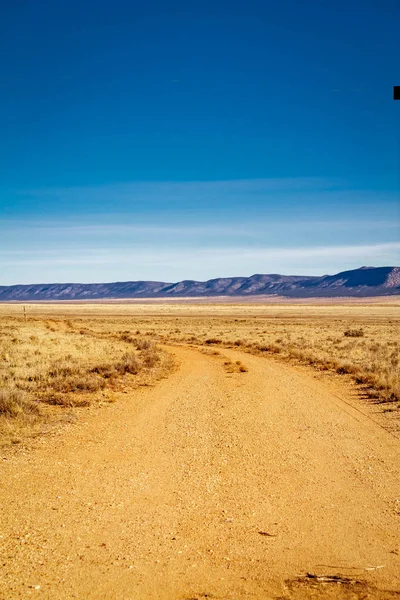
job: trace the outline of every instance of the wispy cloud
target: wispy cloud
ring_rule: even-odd
[[[71,223],[63,224],[58,221],[36,221],[0,220],[0,229],[14,233],[28,232],[33,235],[60,236],[60,235],[77,236],[110,237],[115,236],[178,235],[184,237],[215,235],[228,236],[239,235],[251,235],[256,237],[270,229],[282,228],[286,230],[294,228],[298,231],[305,230],[314,230],[318,228],[328,228],[332,230],[346,229],[359,230],[382,229],[397,230],[399,225],[396,221],[380,220],[362,220],[358,218],[338,220],[313,220],[306,217],[302,220],[296,219],[291,220],[290,216],[286,219],[268,219],[261,217],[257,221],[251,220],[246,220],[227,222],[226,225],[207,223],[195,225],[184,223],[174,225],[170,224],[160,224],[138,223],[134,224],[114,223],[110,224],[96,223],[97,215],[87,217],[94,224],[77,224]]]
[[[138,193],[163,194],[170,194],[196,192],[238,192],[281,191],[348,189],[349,185],[343,178],[297,177],[287,177],[285,178],[265,178],[253,179],[194,181],[140,181],[100,185],[57,187],[19,190],[18,193],[22,195],[40,196],[44,195],[61,197],[65,196],[98,194],[117,195],[129,195]]]
[[[285,221],[289,223],[297,219],[303,223],[310,222],[379,220],[398,221],[398,200],[396,191],[360,190],[339,178],[303,178],[279,178],[221,181],[153,182],[136,182],[80,187],[51,188],[10,191],[0,201],[6,203],[8,218],[31,220],[45,217],[50,222],[62,218],[63,226],[118,225],[163,227],[180,225],[201,227],[211,223],[222,226],[248,222]]]
[[[76,215],[95,213],[112,215],[124,212],[128,215],[150,214],[156,218],[158,212],[171,214],[175,211],[198,213],[204,216],[218,209],[242,213],[252,208],[273,210],[279,212],[279,205],[274,206],[275,200],[288,204],[297,212],[296,208],[314,201],[324,203],[326,207],[330,203],[349,203],[363,199],[369,201],[379,195],[369,191],[353,189],[342,179],[306,178],[270,178],[266,179],[232,180],[228,181],[146,182],[135,182],[96,186],[21,190],[14,192],[15,202],[31,207],[45,205],[52,211],[71,214],[71,208]],[[381,201],[385,201],[385,196],[380,194]]]
[[[21,223],[17,221],[0,221],[0,226],[17,231],[27,231],[38,234],[42,233],[47,235],[56,236],[62,235],[93,236],[146,235],[183,235],[187,236],[212,234],[215,235],[224,235],[232,232],[232,228],[228,225],[224,227],[220,225],[186,225],[188,224],[177,225],[123,224],[107,224],[79,225],[71,224],[63,225],[58,222],[51,222],[47,223],[43,222]]]
[[[28,258],[25,252],[19,251],[4,251],[0,253],[3,265],[15,266],[20,265],[48,266],[93,265],[134,264],[139,261],[148,265],[164,266],[168,267],[172,264],[191,265],[201,258],[221,265],[225,262],[230,265],[241,264],[266,263],[272,262],[284,264],[293,261],[297,262],[304,259],[319,260],[327,258],[332,259],[347,260],[351,259],[376,261],[386,257],[399,258],[400,248],[400,242],[355,246],[328,246],[284,248],[264,248],[260,247],[252,248],[232,247],[222,248],[205,248],[195,247],[183,253],[177,248],[164,248],[162,252],[156,251],[147,246],[137,246],[122,249],[102,248],[95,251],[91,250],[84,253],[68,250],[58,251],[56,255],[53,250],[32,252]]]

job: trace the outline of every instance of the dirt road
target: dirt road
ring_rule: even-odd
[[[176,348],[180,369],[154,387],[121,396],[117,403],[82,412],[79,420],[56,435],[35,440],[33,449],[6,454],[1,459],[0,522],[0,600],[17,598],[103,600],[287,598],[400,598],[400,441],[346,402],[310,373],[263,358],[226,351],[232,359],[240,358],[249,372],[226,374],[222,360],[192,349]],[[316,579],[295,580],[308,572],[317,575],[338,575],[367,583],[329,583]]]

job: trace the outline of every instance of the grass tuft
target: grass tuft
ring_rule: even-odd
[[[25,393],[20,390],[13,388],[9,389],[4,389],[0,390],[0,414],[8,418],[16,418],[25,413],[39,414],[39,410],[37,405],[31,401],[29,399]]]
[[[345,331],[344,332],[344,336],[347,337],[353,337],[355,338],[364,336],[364,330],[361,328],[357,329],[348,329]]]

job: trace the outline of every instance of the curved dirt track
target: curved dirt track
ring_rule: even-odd
[[[19,451],[1,461],[0,520],[0,600],[17,598],[101,600],[160,599],[325,598],[400,598],[400,442],[305,371],[267,359],[223,350],[231,359],[241,359],[249,372],[226,374],[222,360],[188,348],[173,348],[181,367],[153,388],[142,388],[131,395],[122,395],[117,403],[81,413],[80,420],[51,437],[36,440],[31,451]],[[308,572],[319,575],[338,575],[366,582],[361,584],[325,583],[316,580],[294,581]]]

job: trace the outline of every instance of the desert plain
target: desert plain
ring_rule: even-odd
[[[14,304],[0,304],[0,451],[0,599],[33,598],[128,600],[132,599],[351,598],[400,598],[400,368],[399,363],[400,301],[395,298],[285,302],[209,300]]]

